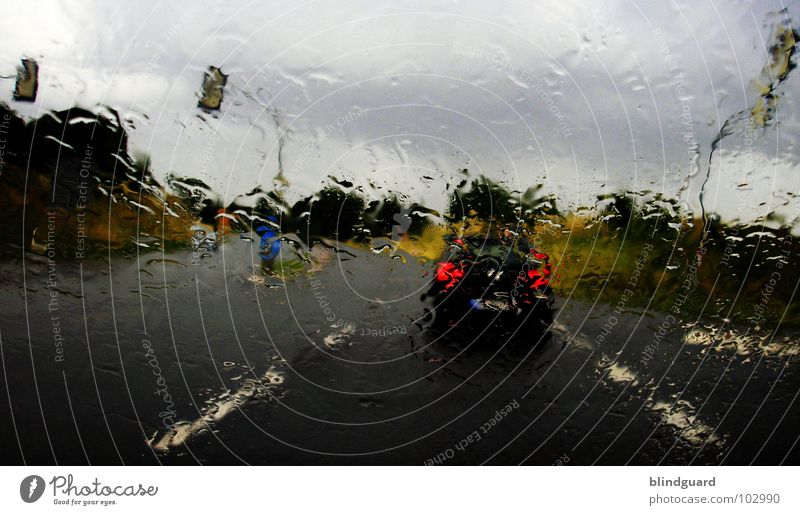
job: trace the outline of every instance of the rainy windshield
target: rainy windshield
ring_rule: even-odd
[[[550,2],[353,2],[51,3],[45,11],[30,2],[7,5],[0,21],[0,198],[7,212],[0,245],[4,430],[6,463],[137,464],[346,463],[369,464],[797,464],[798,385],[800,218],[800,130],[796,43],[800,3],[736,1],[720,10],[710,3]]]

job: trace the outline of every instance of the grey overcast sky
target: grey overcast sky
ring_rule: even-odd
[[[314,189],[330,175],[401,192],[411,200],[437,205],[457,169],[466,167],[521,189],[541,182],[568,207],[592,205],[597,195],[620,190],[652,190],[681,200],[694,209],[712,142],[727,118],[752,106],[758,96],[753,83],[769,59],[765,51],[776,26],[800,15],[799,2],[747,1],[541,1],[352,1],[218,2],[10,2],[0,20],[0,72],[11,76],[21,57],[33,57],[41,63],[39,97],[32,105],[11,100],[12,81],[4,81],[0,99],[28,118],[77,105],[97,110],[105,105],[119,110],[131,126],[132,150],[150,154],[158,178],[169,172],[203,179],[228,200],[259,185],[269,188],[278,170],[278,139],[284,133],[284,172],[298,197]],[[713,164],[706,195],[708,206],[726,218],[754,219],[774,210],[790,219],[800,214],[793,192],[798,189],[798,77],[792,75],[781,87],[776,124],[761,130],[745,146],[732,137]],[[210,116],[196,107],[203,72],[210,64],[230,75],[221,111]]]

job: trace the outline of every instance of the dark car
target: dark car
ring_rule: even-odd
[[[473,236],[469,237],[455,237],[448,241],[448,248],[442,260],[437,263],[433,282],[427,296],[433,298],[436,325],[484,330],[491,327],[492,333],[498,329],[514,333],[521,328],[545,328],[551,319],[553,296],[551,285],[552,269],[548,255],[530,246],[527,239],[505,229],[496,237]]]

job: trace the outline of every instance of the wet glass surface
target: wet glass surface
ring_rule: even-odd
[[[181,464],[407,463],[412,464],[798,464],[798,365],[800,258],[798,153],[797,2],[733,2],[723,9],[711,3],[595,3],[365,2],[294,3],[49,4],[8,6],[0,24],[0,199],[7,215],[0,229],[0,330],[2,463]]]

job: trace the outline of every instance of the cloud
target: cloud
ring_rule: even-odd
[[[695,195],[697,176],[690,178],[693,164],[704,162],[721,123],[752,100],[747,86],[765,64],[764,46],[780,2],[738,3],[719,10],[712,4],[611,2],[600,7],[594,2],[403,2],[354,1],[348,2],[225,2],[132,3],[119,6],[83,2],[13,3],[0,23],[6,42],[0,52],[4,69],[12,69],[22,54],[41,58],[41,98],[34,107],[14,105],[28,115],[77,103],[85,106],[112,105],[136,121],[132,143],[152,156],[155,171],[202,177],[230,198],[261,184],[269,187],[278,169],[278,134],[289,128],[283,150],[287,168],[304,154],[306,175],[295,178],[298,189],[314,185],[331,170],[365,181],[375,180],[375,167],[398,165],[441,170],[443,179],[460,166],[480,167],[488,175],[523,183],[550,182],[577,203],[589,201],[596,187],[664,190],[668,196],[677,196],[688,179]],[[196,94],[208,65],[220,66],[230,77],[221,112],[213,117],[196,108]],[[321,139],[322,128],[357,108],[371,110],[369,116]],[[437,187],[419,185],[419,172],[404,186],[411,191]],[[786,156],[788,170],[796,165],[796,155]],[[785,91],[798,90],[792,77]],[[0,99],[10,102],[8,87]],[[214,153],[196,151],[212,145]],[[395,177],[388,182],[402,189]]]

